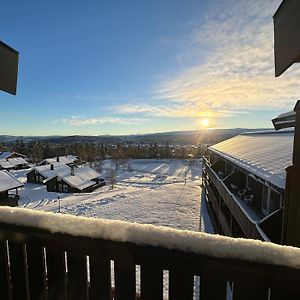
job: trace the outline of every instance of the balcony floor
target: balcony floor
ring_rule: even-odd
[[[265,217],[263,214],[258,212],[253,206],[246,204],[246,202],[239,197],[240,196],[234,194],[234,197],[236,201],[237,201],[249,218],[255,222],[259,222],[261,220]]]

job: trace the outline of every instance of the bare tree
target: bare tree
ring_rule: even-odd
[[[107,170],[107,176],[106,174],[107,182],[111,185],[111,189],[113,189],[116,183],[116,170],[115,168],[111,168]]]

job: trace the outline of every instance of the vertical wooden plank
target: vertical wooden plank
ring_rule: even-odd
[[[120,258],[116,260],[115,260],[114,264],[115,274],[115,299],[118,300],[124,300],[135,299],[136,295],[136,291],[135,290],[136,286],[135,279],[136,276],[135,271],[135,265],[129,260],[124,259],[126,258]]]
[[[186,300],[193,299],[193,291],[194,279],[194,275],[189,272],[185,267],[177,267],[169,270],[169,299],[171,300],[184,299]]]
[[[111,298],[111,273],[110,260],[96,260],[95,256],[90,256],[90,296],[91,300],[110,300]]]
[[[25,244],[8,241],[9,249],[10,271],[11,276],[12,292],[12,299],[20,299],[24,300],[29,298],[28,280],[25,253]]]
[[[68,298],[69,300],[73,300],[82,299],[80,300],[88,299],[88,292],[87,269],[87,258],[85,255],[77,256],[72,255],[72,253],[67,253],[68,278]]]
[[[252,299],[259,300],[268,300],[268,288],[266,287],[259,287],[251,285],[246,285],[248,284],[238,282],[234,282],[233,287],[233,300],[254,300]]]
[[[30,299],[45,300],[46,298],[46,276],[44,262],[45,264],[44,257],[44,249],[42,245],[34,243],[27,243],[26,246],[27,259],[28,269],[29,289]]]
[[[300,299],[300,292],[298,291],[293,291],[285,289],[272,288],[271,290],[271,294],[270,299],[273,300],[290,299]]]
[[[163,269],[157,265],[153,264],[146,263],[141,265],[141,299],[143,300],[162,299],[163,297]]]
[[[0,292],[1,298],[6,299],[11,299],[11,286],[8,261],[7,240],[0,240]]]
[[[227,282],[225,281],[219,280],[215,278],[211,277],[212,278],[206,278],[202,275],[200,278],[200,299],[203,300],[226,300],[227,290]]]
[[[47,274],[48,296],[48,300],[63,300],[67,299],[67,280],[66,273],[65,256],[64,251],[60,251],[56,253],[46,248],[46,258]]]

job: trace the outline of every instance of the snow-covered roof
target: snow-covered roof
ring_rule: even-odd
[[[6,159],[15,154],[19,156],[20,157],[21,157],[25,158],[26,156],[22,154],[15,152],[10,152],[4,151],[6,152],[0,152],[0,159]]]
[[[71,174],[70,173],[71,168],[68,166],[64,164],[60,163],[54,163],[49,165],[36,166],[28,172],[32,172],[30,171],[35,170],[37,171],[43,176],[46,178],[51,178],[57,175]],[[51,169],[51,165],[53,165],[53,170]]]
[[[242,134],[212,146],[209,149],[219,155],[246,170],[280,188],[285,188],[286,167],[292,164],[293,140],[294,135],[293,131],[282,131],[280,132],[270,131],[264,132],[255,132]]]
[[[95,185],[95,181],[92,181],[92,179],[96,179],[96,178],[100,177],[100,174],[91,168],[87,166],[83,166],[85,167],[74,168],[74,175],[71,175],[71,171],[67,174],[68,175],[64,174],[57,176],[72,186],[78,189],[82,190],[88,187]]]
[[[108,240],[118,242],[127,242],[144,246],[163,247],[172,250],[176,250],[214,257],[232,259],[238,259],[255,262],[262,264],[271,264],[284,266],[296,269],[300,269],[300,249],[295,247],[277,245],[272,243],[255,240],[240,238],[234,238],[218,235],[170,228],[159,226],[139,224],[115,220],[110,220],[73,216],[65,214],[58,214],[22,208],[0,207],[0,218],[2,222],[47,230],[53,233],[60,233]]]
[[[72,155],[69,155],[65,156],[60,156],[59,159],[59,163],[65,164],[69,164],[74,162],[78,159],[77,156]],[[48,158],[42,161],[41,164],[45,163],[50,164],[56,163],[57,161],[57,157],[52,157],[54,158]]]
[[[5,191],[24,186],[23,185],[23,183],[21,182],[15,177],[7,171],[5,170],[1,171],[0,172],[0,192],[1,192]]]
[[[0,166],[5,169],[8,169],[13,168],[19,165],[26,165],[29,163],[21,157],[15,157],[17,158],[0,159]]]

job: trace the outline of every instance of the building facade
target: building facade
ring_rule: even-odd
[[[246,133],[207,148],[209,156],[203,159],[203,197],[202,201],[206,203],[214,224],[215,231],[228,236],[252,238],[280,243],[282,238],[282,222],[285,187],[285,168],[291,164],[293,147],[293,131],[275,132],[269,132]]]

